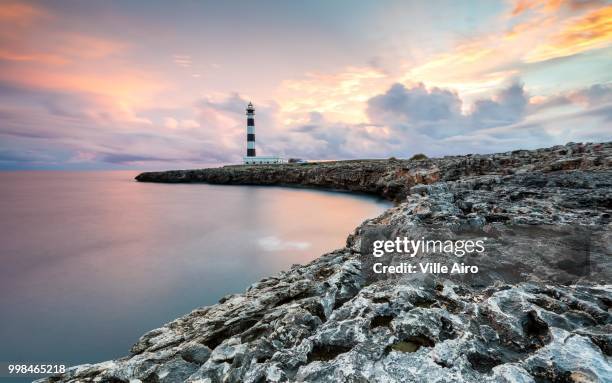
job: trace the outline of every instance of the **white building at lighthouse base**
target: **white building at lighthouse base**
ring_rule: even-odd
[[[252,165],[273,164],[282,164],[288,162],[281,157],[277,156],[243,156],[243,164],[248,165]]]

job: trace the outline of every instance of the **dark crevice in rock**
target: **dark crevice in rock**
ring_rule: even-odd
[[[612,309],[612,299],[602,296],[603,297],[598,297],[597,301],[600,302],[600,307],[601,305],[603,310],[604,309],[608,310]]]
[[[336,298],[336,299],[333,306],[333,310],[336,310],[343,306],[344,304],[350,300],[351,299],[346,298],[344,299]]]
[[[528,337],[534,338],[536,342],[535,342],[534,346],[538,348],[542,346],[550,341],[550,333],[549,329],[548,324],[539,317],[535,310],[531,310],[524,316],[521,323],[523,330]]]
[[[275,307],[281,306],[292,302],[307,298],[312,296],[312,293],[306,291],[301,293],[294,296],[288,296],[278,301],[274,306]]]
[[[245,330],[253,326],[258,322],[260,318],[246,318],[239,322],[224,328],[217,332],[211,334],[207,337],[201,342],[212,350],[214,349],[226,339],[239,334]]]
[[[575,300],[570,300],[567,304],[569,308],[577,312],[578,313],[582,313],[583,319],[589,322],[595,322],[599,324],[606,324],[610,317],[608,313],[600,309],[595,306],[591,306],[586,302]]]
[[[467,354],[467,358],[471,365],[473,369],[479,372],[483,373],[487,373],[491,371],[494,367],[503,363],[503,361],[492,354],[483,353],[477,352]]]
[[[487,214],[489,215],[485,215],[485,220],[486,218],[487,223],[499,222],[503,223],[509,221],[510,219],[510,217],[506,215],[498,214]]]
[[[434,363],[444,368],[450,368],[453,366],[449,364],[448,364],[444,361],[440,360],[434,360]]]
[[[389,315],[384,315],[380,316],[377,316],[372,319],[370,323],[370,327],[371,329],[379,327],[390,327],[390,323],[391,323],[394,317]]]
[[[442,317],[440,320],[442,324],[439,337],[441,341],[449,339],[453,339],[457,337],[457,334],[451,321],[446,318]]]
[[[388,353],[392,351],[405,352],[411,353],[418,351],[422,347],[433,347],[435,343],[430,339],[424,336],[411,336],[404,339],[389,346],[388,345],[384,352]]]
[[[334,274],[334,270],[331,268],[323,268],[319,270],[314,274],[314,278],[317,280],[322,280],[326,279],[330,276]]]
[[[446,298],[448,297],[439,296],[438,299],[436,306],[443,308],[450,313],[454,314],[458,314],[462,313],[464,309],[464,305],[460,302],[453,300]]]
[[[159,381],[158,377],[156,373],[151,373],[151,374],[146,377],[147,378],[142,379],[142,383],[159,383]]]
[[[325,315],[324,308],[322,304],[318,303],[313,305],[309,307],[307,307],[307,309],[311,314],[316,316],[320,319],[322,323],[325,323],[327,319]]]
[[[386,297],[377,297],[372,299],[372,302],[378,304],[390,303],[390,300]]]
[[[572,375],[570,371],[564,372],[557,371],[552,368],[547,368],[538,366],[538,367],[533,368],[530,372],[536,383],[573,383],[586,382],[590,382],[593,380],[574,380],[571,375]]]
[[[568,309],[562,305],[559,301],[551,299],[547,297],[540,295],[533,299],[528,299],[529,302],[538,306],[548,311],[553,312],[557,314],[563,314]]]
[[[431,308],[435,301],[426,299],[418,299],[413,302],[413,304],[414,306],[420,308]]]
[[[213,350],[227,338],[229,337],[224,334],[224,332],[222,332],[217,335],[213,336],[201,343]]]
[[[352,347],[345,346],[339,345],[315,345],[310,353],[308,354],[307,363],[310,363],[314,361],[327,361],[335,359],[338,355],[346,353],[351,351]]]

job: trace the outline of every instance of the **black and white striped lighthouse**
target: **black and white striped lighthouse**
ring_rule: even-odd
[[[247,121],[247,157],[256,157],[255,140],[255,130],[254,115],[255,109],[250,101],[246,109]]]
[[[247,151],[246,156],[243,157],[243,164],[248,165],[257,165],[280,164],[285,162],[280,156],[256,156],[255,139],[255,125],[254,121],[255,109],[250,101],[246,109],[247,121]]]

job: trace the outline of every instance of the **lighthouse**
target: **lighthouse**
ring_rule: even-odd
[[[277,164],[281,164],[286,162],[281,157],[277,156],[256,156],[255,135],[255,109],[251,101],[246,107],[247,125],[247,150],[246,155],[243,159],[243,163],[246,165]]]
[[[255,138],[255,125],[254,121],[255,109],[250,101],[246,109],[247,121],[247,152],[246,157],[256,157]]]

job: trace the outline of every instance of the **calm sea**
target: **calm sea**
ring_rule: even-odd
[[[125,355],[140,335],[198,307],[215,303],[223,295],[240,292],[260,278],[288,268],[294,263],[306,263],[324,253],[343,246],[347,235],[366,218],[375,217],[390,205],[386,202],[363,196],[291,188],[137,183],[133,179],[137,172],[0,172],[0,362],[47,362],[60,361],[72,364],[101,361]]]

